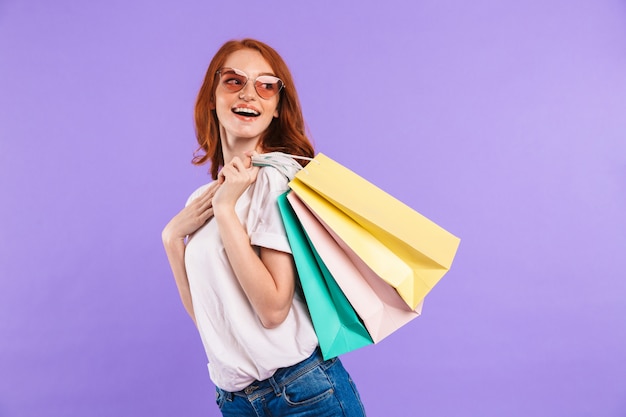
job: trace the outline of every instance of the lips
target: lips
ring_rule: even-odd
[[[244,106],[235,106],[237,107],[233,107],[231,111],[236,114],[240,116],[247,117],[256,117],[260,116],[260,112],[253,108]]]

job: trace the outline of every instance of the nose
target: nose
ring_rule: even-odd
[[[239,97],[241,99],[248,101],[254,98],[255,92],[253,83],[249,82],[246,82],[246,83],[240,92]]]

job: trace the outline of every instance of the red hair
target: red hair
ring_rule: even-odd
[[[286,64],[282,58],[273,48],[262,42],[253,39],[229,40],[218,50],[210,63],[196,100],[194,115],[196,136],[199,146],[195,152],[192,163],[196,165],[205,164],[210,158],[211,162],[210,172],[213,179],[217,178],[218,170],[224,163],[219,131],[219,122],[215,109],[215,92],[218,82],[217,72],[223,65],[230,54],[243,49],[251,49],[259,52],[272,68],[276,76],[284,82],[284,87],[280,93],[278,108],[279,118],[274,118],[264,133],[260,136],[260,145],[264,152],[279,151],[299,156],[314,157],[314,149],[305,132],[305,124],[292,76]],[[304,166],[306,161],[297,160]]]

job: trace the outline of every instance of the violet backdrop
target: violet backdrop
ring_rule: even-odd
[[[74,0],[0,0],[0,386],[0,417],[218,416],[199,335],[182,309],[160,240],[160,231],[195,188],[207,181],[206,168],[189,164],[195,144],[192,121],[193,102],[210,58],[225,40],[250,36],[266,41],[282,54],[294,74],[308,126],[318,151],[328,154],[463,239],[451,270],[426,299],[423,315],[381,343],[343,356],[343,361],[357,383],[370,417],[434,416],[626,416],[626,215],[626,4],[623,0],[439,1],[241,1],[237,2],[117,0],[90,2]]]

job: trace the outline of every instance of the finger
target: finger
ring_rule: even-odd
[[[219,171],[218,176],[216,182],[217,180],[218,185],[220,185],[224,183],[225,179],[224,169],[227,167],[225,166],[226,167],[221,167],[223,168]]]
[[[253,151],[247,151],[245,152],[246,158],[246,168],[248,168],[252,166],[252,157],[259,154],[258,153],[256,150],[255,150],[251,150]]]
[[[210,186],[207,194],[210,198],[212,198],[220,187],[221,185],[218,181],[214,181]]]
[[[202,211],[203,212],[198,213],[197,217],[196,217],[199,223],[202,224],[206,223],[213,215],[213,207],[211,206]]]
[[[208,208],[212,207],[212,196],[208,196],[201,201],[200,201],[197,207],[196,206],[197,213],[201,213],[208,209]]]
[[[200,202],[196,201],[197,204],[190,205],[186,209],[186,216],[187,220],[192,222],[195,224],[202,223],[206,220],[204,214],[207,210],[211,208],[212,206],[211,202]]]
[[[208,208],[212,207],[215,194],[221,185],[216,181],[212,182],[208,188],[203,193],[200,197],[193,201],[192,204],[196,203],[195,204],[198,211],[203,211]]]
[[[251,166],[248,170],[250,181],[251,183],[256,181],[260,167],[256,166]]]
[[[219,189],[219,183],[216,181],[214,181],[210,183],[208,189],[212,191],[213,193],[215,192],[218,187]]]
[[[210,186],[205,189],[198,199],[207,200],[205,199],[210,199],[212,195],[215,192],[214,189],[215,188],[212,183]]]
[[[236,171],[240,172],[247,168],[245,163],[238,157],[234,157],[230,164]]]
[[[203,205],[207,202],[210,202],[215,192],[215,187],[208,186],[206,190],[204,190],[202,194],[195,200],[193,201],[195,202],[199,205]]]
[[[204,214],[207,210],[212,209],[213,205],[213,198],[212,196],[209,198],[203,199],[197,206],[193,208],[193,216],[204,216]]]

